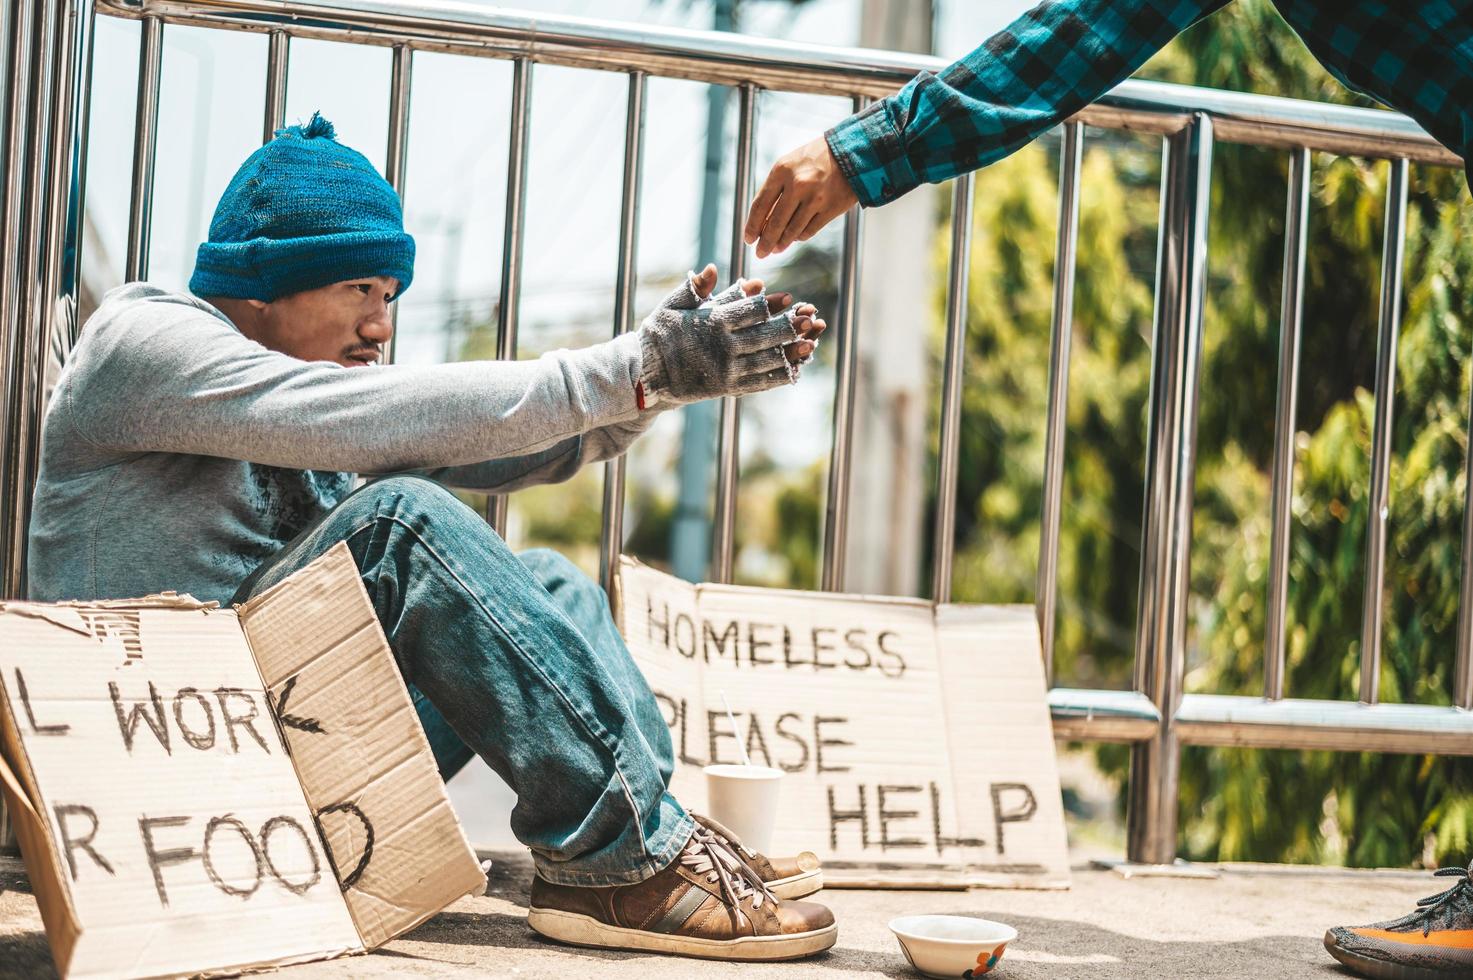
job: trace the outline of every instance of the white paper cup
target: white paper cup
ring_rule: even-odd
[[[776,768],[727,764],[705,766],[708,794],[708,812],[713,819],[733,832],[744,847],[766,854],[771,844],[783,771]]]

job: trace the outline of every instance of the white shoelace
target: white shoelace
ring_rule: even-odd
[[[680,857],[680,862],[695,874],[704,876],[709,884],[720,884],[722,897],[732,915],[734,925],[739,927],[745,915],[741,907],[742,903],[749,900],[754,911],[760,909],[764,901],[770,901],[775,905],[777,900],[756,872],[737,856],[729,842],[725,838],[698,825]]]

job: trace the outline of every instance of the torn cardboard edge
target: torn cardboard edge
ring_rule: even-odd
[[[404,875],[393,881],[374,880],[372,865],[357,865],[343,894],[365,947],[371,950],[419,925],[462,896],[484,892],[486,879],[449,801],[430,746],[347,545],[340,541],[302,570],[235,608],[273,706],[272,714],[311,807],[320,815],[345,806],[357,811],[377,849],[404,847],[403,837],[436,841],[448,849],[458,840],[460,850],[416,878]],[[334,726],[318,712],[318,726],[282,723],[289,715],[275,709],[309,671],[327,676],[328,683],[357,687],[342,696],[342,707],[356,706],[372,691],[392,691],[392,702],[374,723],[375,736],[384,750],[377,760],[384,764],[383,773],[408,785],[410,780],[423,800],[420,808],[371,823],[359,808],[373,784],[363,787],[353,800],[331,799],[323,780],[304,770],[303,758],[321,747],[315,743],[340,735],[327,758],[340,758],[363,743],[351,733],[363,725]],[[321,604],[352,611],[338,631],[311,612]],[[388,757],[391,750],[410,744],[419,764],[404,772]],[[368,669],[348,671],[355,647],[367,656]],[[297,690],[292,700],[299,704],[314,693]],[[318,823],[325,841],[334,837]]]
[[[22,602],[0,603],[0,633],[10,632],[9,651],[0,648],[0,666],[12,663],[18,690],[13,696],[0,676],[0,777],[59,973],[69,975],[231,974],[367,951],[420,924],[463,895],[484,892],[486,878],[459,825],[399,671],[346,545],[340,544],[257,599],[263,600],[230,610],[175,594],[99,603],[45,604]],[[214,912],[202,911],[194,918],[222,931],[216,948],[194,928],[187,938],[203,952],[185,965],[175,960],[164,970],[156,946],[169,946],[170,910],[149,914],[155,884],[149,881],[138,894],[138,924],[144,946],[131,952],[123,935],[115,957],[107,955],[107,944],[119,930],[81,908],[75,898],[94,884],[77,880],[75,863],[69,880],[58,833],[67,833],[65,825],[52,825],[45,786],[58,781],[57,759],[74,758],[73,786],[101,765],[101,784],[107,784],[119,767],[90,752],[84,734],[111,728],[111,751],[125,767],[133,756],[119,756],[118,738],[125,719],[114,685],[113,705],[89,693],[112,676],[130,690],[147,683],[148,696],[133,702],[132,736],[122,735],[131,754],[135,739],[159,761],[172,756],[176,764],[204,764],[180,740],[189,741],[178,698],[189,691],[209,717],[210,745],[216,740],[215,723],[206,700],[193,688],[181,688],[169,720],[153,680],[189,681],[193,652],[185,640],[214,635],[237,637],[228,647],[214,647],[215,658],[201,657],[200,681],[232,671],[247,695],[254,691],[270,724],[261,728],[276,742],[257,741],[267,756],[274,745],[278,786],[293,785],[308,832],[315,830],[316,845],[303,833],[307,849],[324,857],[332,896],[322,893],[311,907],[321,910],[336,902],[345,927],[342,940],[311,932],[314,922],[326,922],[319,912],[276,930],[274,955],[251,957]],[[273,669],[298,654],[304,643],[317,645],[309,659],[324,666],[316,709],[320,723],[315,731],[305,732],[284,724],[272,695],[299,682],[302,673]],[[339,746],[345,752],[364,740],[374,744],[354,757],[360,766],[391,757],[394,761],[347,799],[327,801],[323,794],[342,751],[329,752],[302,740],[328,736],[341,732]],[[204,817],[210,815],[212,781],[208,779],[176,794],[172,805],[186,816],[171,828],[193,821],[195,845]],[[333,693],[338,682],[331,668],[337,655],[354,657],[358,679],[371,678],[372,698],[346,688]],[[101,707],[108,715],[106,724],[45,725],[48,709],[60,704],[83,714]],[[64,664],[74,671],[73,688],[87,681],[88,698],[65,697],[66,685],[34,668],[37,663]],[[171,805],[156,781],[133,791],[133,806]],[[368,834],[366,841],[355,823],[330,831],[322,818],[329,812],[356,812]],[[246,934],[266,909],[240,905],[240,933]],[[44,641],[46,626],[21,628],[21,622],[44,623],[59,630],[56,652],[35,645]],[[180,894],[190,894],[189,864],[169,868]],[[255,851],[247,824],[236,818],[224,837],[237,833]],[[104,944],[100,952],[95,940],[78,960],[78,943],[90,928]],[[87,863],[75,840],[68,839],[68,860]],[[32,672],[31,701],[26,701],[20,666]],[[62,757],[55,753],[64,740],[35,737],[62,733],[72,728]],[[108,826],[127,824],[129,812],[119,808]],[[353,864],[354,880],[344,887],[342,866]],[[249,897],[261,882],[261,856],[257,849],[256,880]],[[42,687],[64,700],[40,701]],[[204,727],[199,715],[192,714],[198,740]],[[376,832],[379,847],[374,861],[368,854]],[[168,846],[189,842],[181,830]],[[109,867],[107,875],[95,874],[104,884],[117,874]],[[233,745],[236,736],[228,715],[224,718]],[[210,617],[228,618],[229,625],[209,624]],[[269,912],[279,918],[284,906],[278,901]],[[175,752],[167,748],[176,721]],[[362,740],[356,733],[373,730],[376,737]],[[90,838],[99,840],[96,814]],[[263,842],[268,835],[269,820],[258,834]],[[185,632],[173,637],[168,628],[176,625]],[[118,636],[120,613],[127,639]],[[111,707],[118,707],[116,725],[111,724]],[[26,643],[13,643],[18,628]],[[152,696],[158,729],[148,704]],[[82,637],[102,643],[93,649]],[[299,930],[307,930],[305,940],[297,942]],[[294,636],[291,625],[304,627]],[[105,654],[93,663],[93,652]],[[122,854],[136,864],[136,855]]]

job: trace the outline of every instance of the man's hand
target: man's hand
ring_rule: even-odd
[[[793,310],[793,327],[800,339],[785,345],[784,349],[788,362],[795,366],[806,365],[816,349],[818,338],[826,329],[826,321],[817,317],[817,309],[813,304],[799,303]],[[696,300],[703,302],[709,299],[717,280],[717,267],[709,263],[701,272],[691,275],[690,286]],[[791,293],[779,292],[767,296],[768,311],[775,315],[788,308],[792,302]],[[764,281],[760,279],[748,279],[741,282],[740,288],[743,295],[756,296],[764,290]]]
[[[857,198],[834,158],[824,137],[820,136],[785,155],[775,163],[752,204],[744,229],[744,238],[748,244],[755,244],[758,258],[784,250],[796,240],[805,242],[831,221],[855,205]]]
[[[743,395],[797,381],[801,366],[810,359],[825,326],[810,303],[789,308],[793,298],[788,294],[764,295],[761,280],[741,281],[712,297],[716,273],[714,266],[707,266],[701,273],[690,275],[645,321],[641,328],[643,365],[637,392],[640,408],[659,402],[679,404],[725,395]]]

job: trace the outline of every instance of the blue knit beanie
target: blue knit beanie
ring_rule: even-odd
[[[230,181],[214,213],[207,242],[200,245],[189,289],[199,297],[217,296],[266,301],[346,280],[385,275],[399,280],[401,295],[411,284],[415,251],[414,239],[403,231],[400,197],[362,154],[337,142],[333,125],[315,112],[308,125],[287,127],[249,157]]]

